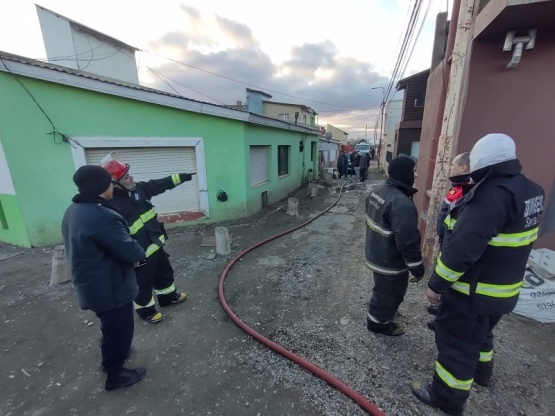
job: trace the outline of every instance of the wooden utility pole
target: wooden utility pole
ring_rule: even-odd
[[[439,138],[427,219],[423,250],[423,256],[427,265],[432,265],[437,249],[437,233],[436,224],[439,211],[449,184],[449,175],[450,165],[457,147],[458,135],[466,96],[469,60],[471,51],[474,19],[478,9],[479,0],[462,0],[461,2],[455,40],[452,57],[446,57],[446,59],[452,59],[443,117],[443,121]]]

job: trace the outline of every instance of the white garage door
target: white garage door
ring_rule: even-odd
[[[265,182],[269,181],[269,152],[270,146],[251,146],[250,149],[251,177],[251,186],[255,186]]]
[[[98,165],[102,159],[112,151],[118,152],[118,159],[131,166],[130,172],[136,182],[162,178],[177,173],[187,173],[196,172],[197,168],[194,147],[145,147],[143,148],[93,148],[85,150],[87,164],[93,164]],[[200,212],[198,184],[198,179],[195,174],[192,180],[153,198],[152,202],[156,208],[156,212],[163,215],[184,212]]]

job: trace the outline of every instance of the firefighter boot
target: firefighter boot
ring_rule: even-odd
[[[479,385],[483,387],[488,387],[491,381],[491,378],[493,374],[493,360],[487,362],[479,362],[475,372],[474,381]]]
[[[158,300],[160,307],[164,307],[169,306],[173,304],[178,304],[183,302],[186,300],[187,296],[185,292],[179,292],[175,291],[171,293],[166,295],[158,295]]]
[[[367,329],[375,333],[380,333],[389,336],[396,336],[400,335],[404,333],[404,328],[401,326],[393,322],[389,322],[384,324],[375,322],[367,318]]]
[[[423,385],[420,381],[416,381],[411,384],[411,389],[414,396],[419,400],[429,406],[440,409],[449,415],[454,416],[463,416],[463,410],[456,410],[452,409],[442,406],[438,405],[432,398],[431,391],[431,384]]]
[[[160,312],[156,311],[155,306],[141,307],[135,303],[136,312],[141,319],[149,323],[157,323],[162,320],[163,316]]]
[[[130,369],[124,368],[119,372],[115,374],[109,374],[106,380],[105,385],[105,389],[110,392],[119,388],[130,386],[142,380],[146,373],[146,369],[142,367],[139,367],[135,369]]]

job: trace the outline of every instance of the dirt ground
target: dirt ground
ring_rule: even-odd
[[[200,226],[171,230],[167,248],[176,272],[176,285],[189,294],[186,303],[162,309],[165,319],[157,325],[136,321],[134,351],[128,366],[144,365],[148,372],[145,380],[132,387],[111,392],[103,391],[104,376],[100,369],[99,322],[92,312],[79,310],[71,283],[49,288],[52,248],[26,249],[0,244],[0,416],[31,415],[237,415],[270,416],[277,415],[362,415],[366,413],[353,401],[303,369],[262,346],[237,327],[224,312],[218,300],[217,286],[222,270],[233,257],[251,245],[304,222],[333,204],[339,196],[335,189],[349,181],[337,180],[334,187],[320,189],[318,198],[307,198],[305,188],[298,191],[300,217],[286,215],[287,199],[251,218],[224,225],[232,236],[232,253],[210,260],[205,257],[215,248],[201,246],[202,237],[213,235],[215,226]],[[269,243],[244,256],[229,272],[225,289],[230,305],[245,322],[264,335],[324,369],[377,405],[387,415],[438,415],[443,414],[419,403],[410,393],[410,380],[430,380],[436,359],[433,335],[426,327],[425,284],[411,285],[397,318],[408,330],[402,337],[390,338],[367,332],[365,317],[373,280],[364,263],[364,198],[370,188],[382,182],[376,171],[365,185],[350,184],[333,209],[308,225]],[[542,324],[511,314],[503,319],[496,331],[496,370],[491,388],[473,387],[465,415],[508,415],[531,416],[555,414],[555,348],[555,325]]]

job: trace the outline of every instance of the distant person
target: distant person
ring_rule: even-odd
[[[458,154],[453,160],[450,169],[449,178],[451,183],[451,187],[447,193],[445,198],[442,203],[437,222],[437,230],[439,245],[442,245],[447,225],[445,224],[445,220],[450,210],[454,208],[465,194],[471,189],[470,166],[470,152]],[[430,304],[427,308],[428,312],[436,316],[439,311],[439,304]],[[430,321],[426,324],[431,330],[435,330],[435,321]]]
[[[177,291],[174,284],[174,272],[164,247],[167,237],[163,224],[158,221],[157,214],[151,201],[153,197],[192,179],[192,174],[187,173],[175,174],[159,179],[146,182],[135,182],[133,176],[129,174],[130,166],[114,159],[111,153],[100,163],[109,172],[115,185],[113,203],[120,211],[129,224],[132,237],[137,240],[146,253],[146,263],[136,270],[139,292],[134,302],[135,311],[142,320],[151,323],[157,323],[163,318],[162,314],[156,310],[153,294],[154,289],[160,308],[186,301],[186,293]]]
[[[454,416],[462,415],[473,383],[488,387],[493,374],[493,330],[503,315],[511,312],[517,303],[524,273],[533,242],[537,239],[543,209],[544,193],[541,187],[524,176],[517,158],[514,140],[507,135],[497,133],[486,135],[476,142],[470,154],[470,176],[476,184],[457,206],[451,209],[446,221],[448,226],[436,267],[428,283],[427,298],[430,303],[436,304],[441,296],[442,304],[436,322],[435,339],[438,352],[432,384],[412,383],[412,392],[421,401]]]
[[[414,180],[415,161],[409,157],[401,156],[391,160],[388,167],[388,178],[385,183],[371,192],[366,200],[366,243],[365,252],[367,266],[373,271],[374,285],[367,318],[367,327],[370,331],[391,336],[401,335],[405,330],[392,320],[403,300],[409,283],[409,270],[418,282],[425,273],[420,248],[420,236],[417,211],[412,198],[417,191],[413,188]]]
[[[348,160],[347,155],[343,152],[341,152],[338,158],[337,164],[338,174],[338,178],[345,177],[347,176]]]
[[[370,152],[370,158],[373,160],[375,156],[375,150],[372,146],[372,148]]]
[[[357,175],[356,171],[356,167],[355,162],[357,154],[356,150],[352,152],[351,152],[349,156],[350,164],[352,170],[351,171],[350,177],[354,176],[353,175],[354,173],[355,177]]]
[[[359,168],[360,182],[365,182],[367,174],[369,163],[369,154],[365,152],[362,152],[359,163]]]
[[[356,152],[354,165],[355,167],[356,180],[359,181],[360,179],[360,162],[361,154],[360,152]]]
[[[102,339],[101,343],[102,365],[107,375],[105,389],[109,391],[132,385],[143,379],[146,373],[144,368],[127,369],[123,365],[130,351],[134,330],[133,307],[132,303],[138,291],[134,269],[135,264],[145,259],[145,252],[136,241],[131,238],[126,221],[119,212],[111,203],[113,188],[110,175],[101,167],[87,165],[79,168],[73,176],[73,180],[79,191],[66,211],[62,223],[62,231],[66,254],[79,303],[81,308],[91,310],[97,315],[101,322]]]

